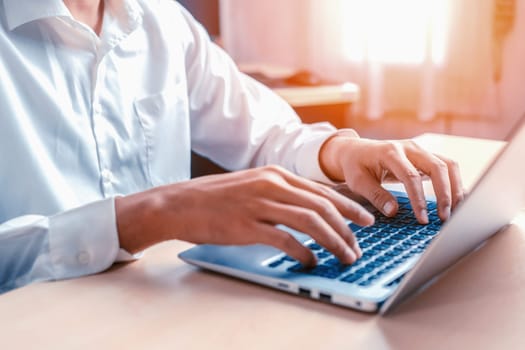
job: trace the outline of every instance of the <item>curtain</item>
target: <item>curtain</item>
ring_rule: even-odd
[[[511,91],[512,101],[506,101],[501,90],[510,89],[511,73],[504,71],[509,41],[515,41],[512,45],[521,47],[519,53],[525,53],[523,36],[518,36],[517,17],[525,11],[525,0],[268,0],[262,1],[222,0],[221,7],[223,41],[226,49],[237,62],[248,64],[260,63],[311,70],[324,78],[336,81],[349,81],[357,83],[361,89],[361,98],[354,112],[369,119],[379,119],[390,113],[412,114],[422,121],[449,115],[454,118],[495,120],[506,114],[505,103],[512,104],[512,114],[525,110],[524,96]],[[525,85],[519,83],[522,92]]]

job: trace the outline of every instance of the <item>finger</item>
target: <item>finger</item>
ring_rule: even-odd
[[[348,185],[347,183],[340,183],[330,188],[333,190],[355,202],[359,203],[362,206],[369,204],[369,201],[364,197],[356,192],[351,190]]]
[[[452,202],[452,211],[458,203],[464,199],[464,189],[458,163],[450,159],[440,155],[434,155],[447,164],[448,168],[448,174],[451,188]]]
[[[318,243],[334,254],[343,264],[351,264],[359,257],[355,251],[356,240],[352,241],[349,245],[348,241],[344,239],[340,232],[336,232],[332,226],[328,224],[326,220],[315,211],[304,207],[298,206],[266,200],[258,218],[259,220],[274,224],[283,224],[291,228],[309,235]],[[347,225],[345,224],[346,235],[353,235]],[[361,252],[358,250],[360,256]]]
[[[383,213],[383,215],[390,217],[394,216],[397,212],[398,208],[398,203],[392,194],[383,188],[379,182],[372,176],[368,173],[357,170],[352,172],[352,176],[347,179],[347,182],[352,190],[365,198],[376,208]]]
[[[404,153],[403,149],[397,144],[387,152],[383,166],[404,184],[406,190],[416,217],[419,222],[423,224],[428,224],[428,216],[421,175]]]
[[[358,225],[363,226],[368,226],[374,224],[374,216],[367,211],[362,205],[327,186],[301,177],[287,171],[283,170],[282,175],[285,180],[293,187],[298,188],[322,197],[330,201],[344,217],[348,218]],[[315,201],[314,197],[309,199]]]
[[[438,207],[438,214],[441,220],[444,221],[448,219],[450,215],[452,203],[451,186],[449,176],[448,165],[439,158],[430,153],[425,151],[418,146],[414,147],[409,147],[407,150],[407,154],[410,161],[419,169],[430,177],[436,195]]]
[[[260,243],[273,246],[281,250],[301,263],[304,267],[311,267],[316,265],[317,260],[312,251],[296,240],[293,236],[286,232],[277,228],[273,225],[265,223],[259,223],[254,227],[253,232],[257,232],[257,236],[253,243]]]
[[[349,247],[351,247],[358,258],[362,255],[361,250],[353,233],[344,217],[333,202],[326,198],[311,192],[290,186],[287,189],[289,195],[285,198],[279,198],[283,202],[288,203],[299,207],[311,209],[321,217],[338,235],[342,237]],[[350,218],[355,218],[355,223],[359,225],[367,225],[374,220],[374,217],[367,211],[355,202],[351,202],[352,208],[347,207],[347,213]],[[285,191],[280,194],[287,194]],[[364,211],[364,214],[359,214]]]

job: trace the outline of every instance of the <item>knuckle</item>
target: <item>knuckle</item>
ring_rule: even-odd
[[[454,171],[459,171],[459,163],[455,160],[447,160],[448,167],[451,169],[456,170]]]
[[[321,197],[317,200],[317,206],[316,211],[323,217],[329,217],[333,215],[336,210],[335,206],[333,205],[331,201],[325,198]]]
[[[298,218],[304,225],[305,227],[309,232],[306,233],[309,233],[316,232],[319,226],[320,217],[319,216],[316,212],[312,210],[306,209],[299,213]]]
[[[333,190],[326,186],[321,185],[318,189],[319,193],[322,197],[329,198],[334,195],[333,191],[334,192]]]
[[[384,204],[385,200],[383,196],[383,192],[381,188],[375,188],[371,193],[371,198],[373,202],[374,203],[382,206]]]
[[[398,143],[393,141],[388,141],[385,146],[384,152],[385,158],[386,160],[391,161],[396,161],[399,159],[400,155],[404,153],[402,146]]]
[[[393,141],[385,141],[383,146],[385,154],[391,155],[396,154],[399,152],[399,148],[400,148],[397,142]]]
[[[413,140],[407,139],[409,140],[404,140],[404,144],[407,145],[405,146],[411,149],[419,150],[422,148]]]
[[[443,161],[439,159],[436,159],[433,163],[433,165],[432,165],[435,171],[442,173],[444,173],[448,172],[448,164]]]
[[[266,170],[268,169],[263,169],[258,175],[255,180],[255,184],[254,185],[258,189],[263,190],[267,190],[275,187],[280,185],[282,182],[282,177],[278,174],[274,172],[268,171]]]
[[[253,185],[253,187],[256,191],[261,192],[267,191],[272,188],[276,185],[275,181],[269,177],[265,176],[262,176],[257,179]]]
[[[452,200],[450,196],[446,196],[442,198],[441,197],[440,204],[444,207],[450,207],[452,204]]]
[[[422,178],[418,171],[412,170],[407,170],[405,174],[407,180],[410,182],[414,183],[418,183],[422,181]]]
[[[264,171],[270,173],[274,174],[278,174],[280,176],[285,173],[285,169],[278,165],[272,164],[271,164],[263,167]]]

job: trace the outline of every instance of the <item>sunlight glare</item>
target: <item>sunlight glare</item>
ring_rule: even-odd
[[[424,62],[427,57],[437,64],[442,63],[445,55],[449,16],[449,0],[370,0],[366,1],[358,0],[342,0],[344,15],[343,34],[346,56],[353,61],[362,61],[366,59],[372,61],[386,63],[415,64]]]

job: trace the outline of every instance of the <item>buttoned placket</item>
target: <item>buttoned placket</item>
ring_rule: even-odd
[[[107,147],[104,146],[108,141],[107,132],[104,127],[105,122],[104,121],[105,116],[103,107],[100,101],[100,85],[103,81],[105,68],[104,65],[104,56],[99,57],[97,52],[97,60],[95,64],[93,76],[92,109],[92,119],[99,163],[101,186],[102,191],[104,196],[110,196],[112,192],[113,172],[112,174],[111,167],[110,156],[107,152]]]
[[[99,37],[92,33],[96,58],[92,74],[93,83],[91,103],[92,104],[91,113],[93,129],[97,150],[100,175],[100,183],[102,194],[106,197],[114,196],[114,176],[111,167],[111,156],[108,152],[107,144],[109,141],[109,137],[105,125],[106,112],[101,101],[101,96],[105,74],[106,72],[105,59],[111,48],[106,47]]]
[[[94,45],[96,58],[92,78],[93,83],[91,104],[93,131],[96,143],[100,175],[100,184],[102,193],[105,198],[119,194],[115,189],[115,176],[112,170],[112,155],[109,154],[111,137],[108,133],[107,126],[108,112],[103,104],[102,97],[105,88],[104,82],[107,77],[107,58],[115,47],[125,38],[138,23],[139,19],[134,17],[130,19],[131,26],[127,28],[128,32],[124,32],[117,26],[111,26],[111,28],[102,28],[105,30],[99,38],[93,31],[90,31]],[[106,16],[105,20],[109,19]]]

